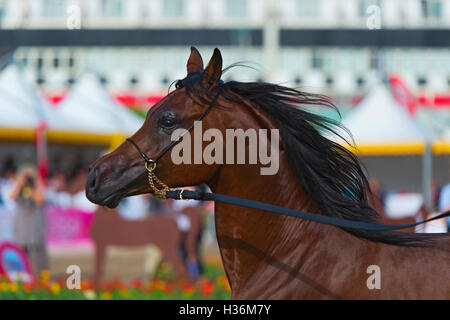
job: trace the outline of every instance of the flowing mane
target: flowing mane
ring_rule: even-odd
[[[290,162],[301,185],[315,204],[319,207],[322,214],[329,216],[358,221],[371,222],[379,222],[379,217],[375,210],[369,205],[368,197],[370,193],[370,188],[361,163],[357,156],[339,143],[329,139],[325,135],[333,135],[352,145],[342,132],[350,133],[341,123],[305,110],[302,106],[309,105],[324,106],[339,111],[329,98],[323,95],[313,94],[274,84],[261,82],[247,82],[229,81],[221,84],[221,95],[228,100],[237,102],[236,95],[251,102],[253,106],[263,111],[280,131],[281,141],[285,148]],[[372,241],[405,246],[431,246],[428,236],[394,231],[372,231],[341,228],[354,236]],[[203,85],[201,81],[201,74],[190,74],[185,78],[176,82],[177,87],[185,87],[189,96],[193,99],[206,104],[212,99],[211,94]]]

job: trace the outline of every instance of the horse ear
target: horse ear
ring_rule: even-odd
[[[222,71],[222,57],[220,52],[219,49],[215,48],[212,56],[204,72],[203,79],[203,81],[208,88],[210,89],[216,86],[219,82],[221,77]]]
[[[187,74],[199,72],[203,70],[203,61],[201,56],[199,52],[196,48],[192,46],[191,49],[191,53],[189,58],[187,62]]]

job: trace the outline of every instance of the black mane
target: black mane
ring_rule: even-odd
[[[351,145],[353,144],[341,132],[349,132],[338,122],[305,110],[304,105],[316,105],[332,108],[338,110],[328,97],[322,95],[306,93],[298,90],[274,84],[259,82],[246,82],[230,81],[220,85],[221,95],[227,99],[238,102],[235,97],[236,95],[251,102],[257,108],[263,111],[273,122],[279,130],[282,142],[287,152],[291,164],[300,183],[314,203],[318,206],[324,215],[357,221],[372,222],[378,223],[379,217],[375,210],[370,206],[368,198],[370,191],[367,179],[357,156],[340,144],[325,137],[324,133],[334,135]],[[342,228],[344,230],[358,237],[372,241],[405,246],[432,246],[429,237],[424,237],[417,234],[392,231],[372,231]],[[185,87],[189,96],[201,103],[208,103],[212,98],[213,94],[206,89],[197,75],[177,81],[177,87]]]

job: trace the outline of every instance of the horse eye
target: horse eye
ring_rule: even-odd
[[[175,119],[174,119],[170,117],[163,117],[161,121],[161,126],[165,128],[172,128],[176,123]]]
[[[178,89],[183,87],[182,80],[181,82],[180,80],[175,83],[175,88]]]

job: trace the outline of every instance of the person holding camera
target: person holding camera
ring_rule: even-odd
[[[45,195],[45,188],[41,180],[38,176],[35,169],[31,167],[25,167],[18,175],[11,195],[11,199],[16,201],[16,213],[14,221],[14,237],[16,242],[20,245],[30,258],[36,274],[39,274],[41,270],[48,269],[48,259],[46,245],[46,222],[44,209]]]

